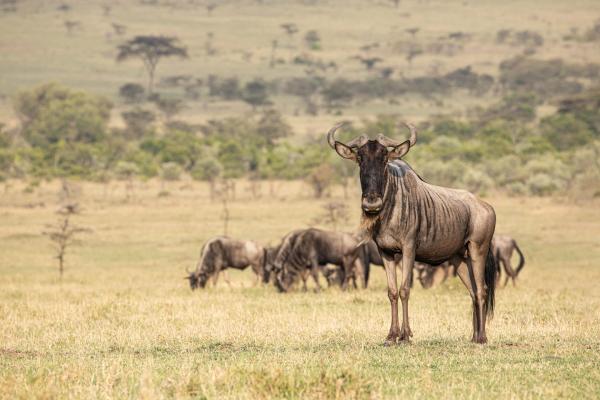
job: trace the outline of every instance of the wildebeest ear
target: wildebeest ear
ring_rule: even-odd
[[[338,154],[342,157],[347,159],[356,160],[356,154],[353,149],[349,147],[342,143],[336,140],[335,145],[335,149]]]
[[[411,141],[407,140],[406,141],[399,145],[393,148],[388,154],[388,159],[398,159],[402,157],[409,151],[410,147],[410,142]]]

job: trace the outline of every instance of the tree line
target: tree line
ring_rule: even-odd
[[[346,184],[357,174],[354,168],[333,158],[324,143],[324,132],[318,132],[304,140],[299,140],[293,129],[278,111],[268,108],[242,116],[211,120],[203,124],[191,124],[175,118],[160,118],[153,110],[137,108],[122,112],[123,127],[110,126],[113,103],[106,98],[55,84],[47,84],[16,94],[13,105],[21,125],[13,130],[0,125],[0,179],[74,177],[97,181],[159,177],[166,180],[176,180],[186,174],[194,179],[212,182],[222,178],[279,179],[305,179],[313,187],[316,196],[323,196],[334,183]],[[459,119],[452,116],[438,116],[420,125],[419,150],[409,154],[410,162],[426,180],[436,184],[466,188],[481,192],[497,189],[514,194],[547,195],[569,192],[586,197],[600,197],[600,89],[593,88],[562,99],[553,113],[540,119],[536,111],[540,101],[534,94],[518,93],[506,97],[490,107],[471,110],[468,118]],[[349,136],[364,132],[373,135],[380,132],[391,137],[405,135],[398,128],[399,116],[381,116],[347,127],[344,133]]]

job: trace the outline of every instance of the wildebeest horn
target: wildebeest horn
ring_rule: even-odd
[[[335,148],[335,143],[336,141],[335,136],[335,132],[346,123],[343,122],[339,123],[334,126],[328,131],[327,138],[329,144],[334,150]]]
[[[337,124],[328,131],[327,138],[328,142],[331,147],[335,150],[335,144],[336,140],[335,135],[336,131],[346,123],[344,122]],[[360,147],[368,140],[367,136],[363,134],[345,144],[348,147]],[[344,143],[341,140],[340,143]]]
[[[398,146],[404,142],[397,141],[389,138],[380,133],[377,136],[376,140],[384,146],[389,147],[394,147]],[[409,139],[410,147],[412,147],[416,144],[417,138],[417,132],[416,128],[412,124],[404,122],[403,124],[410,130],[410,137]]]

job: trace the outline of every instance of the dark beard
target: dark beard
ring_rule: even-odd
[[[359,239],[361,242],[361,244],[365,243],[373,239],[374,231],[378,224],[380,220],[379,214],[373,215],[366,214],[365,212],[362,212],[359,230]]]

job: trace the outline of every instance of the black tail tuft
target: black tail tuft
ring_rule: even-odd
[[[520,259],[519,264],[516,269],[515,274],[517,276],[525,264],[525,260],[524,256],[522,252],[518,246],[516,242],[514,242],[515,248],[519,255]]]
[[[495,296],[496,278],[497,274],[496,272],[497,266],[495,258],[490,248],[487,255],[485,269],[485,283],[487,287],[486,308],[486,312],[490,319],[493,317],[494,310],[495,304]]]

